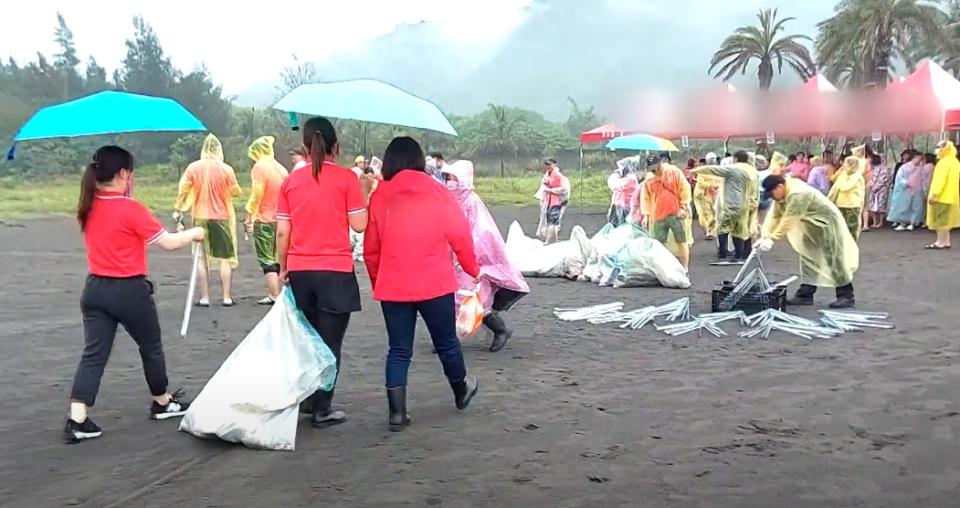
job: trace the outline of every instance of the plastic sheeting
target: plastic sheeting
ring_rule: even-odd
[[[656,286],[684,289],[690,287],[690,281],[679,261],[663,244],[649,237],[645,231],[634,224],[628,224],[615,228],[608,225],[601,229],[591,241],[594,249],[590,256],[582,278],[602,286],[625,287]]]
[[[533,277],[562,277],[572,279],[576,279],[582,275],[586,260],[592,250],[591,242],[582,227],[575,225],[571,232],[571,239],[554,243],[546,246],[539,240],[527,237],[519,223],[515,220],[509,228],[505,249],[506,254],[510,261],[524,276]]]
[[[204,438],[218,437],[226,441],[240,443],[252,448],[294,451],[300,403],[318,390],[329,390],[333,385],[336,375],[336,360],[322,339],[297,309],[291,291],[285,288],[274,306],[228,357],[196,398],[180,423],[179,430]]]

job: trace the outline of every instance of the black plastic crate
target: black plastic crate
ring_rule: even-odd
[[[760,292],[753,290],[744,294],[738,303],[734,305],[731,311],[743,310],[747,315],[770,309],[785,310],[787,295],[786,288],[777,288],[769,292]],[[735,286],[734,284],[724,281],[720,289],[713,290],[711,296],[711,306],[712,312],[722,312],[719,307],[721,302],[732,292]]]

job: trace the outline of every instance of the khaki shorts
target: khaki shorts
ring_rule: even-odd
[[[655,239],[662,243],[668,242],[670,232],[673,232],[674,241],[678,243],[685,243],[687,240],[683,222],[677,215],[672,215],[659,220],[654,221],[653,231],[653,235]]]

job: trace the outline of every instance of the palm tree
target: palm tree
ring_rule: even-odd
[[[709,72],[713,73],[713,77],[727,81],[737,73],[746,74],[748,68],[755,59],[758,63],[757,73],[761,89],[769,90],[774,76],[776,62],[776,73],[781,74],[785,63],[805,80],[813,74],[814,65],[809,50],[800,41],[812,41],[809,37],[799,34],[780,36],[785,24],[795,19],[791,17],[777,19],[777,9],[765,9],[758,13],[759,26],[746,26],[736,29],[734,33],[725,39],[711,61]]]
[[[859,67],[864,85],[884,88],[890,79],[893,61],[901,60],[911,69],[920,58],[935,56],[931,50],[922,48],[934,48],[949,44],[943,11],[937,5],[921,0],[840,0],[833,17],[818,24],[818,37],[815,45],[819,58],[819,66],[827,71],[828,76],[850,66]]]

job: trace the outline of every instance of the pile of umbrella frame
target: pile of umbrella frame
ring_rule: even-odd
[[[769,309],[749,315],[742,311],[717,312],[692,316],[690,310],[690,300],[686,297],[658,306],[650,306],[624,312],[624,303],[620,302],[577,308],[554,308],[554,316],[563,321],[585,321],[591,324],[619,324],[620,328],[638,330],[651,323],[659,331],[674,337],[694,332],[701,336],[704,330],[716,337],[729,336],[719,325],[728,321],[737,321],[747,329],[738,333],[738,337],[767,339],[774,330],[810,340],[833,338],[848,332],[861,332],[867,329],[891,329],[895,326],[890,320],[889,314],[881,312],[819,310],[819,322],[775,309]],[[659,318],[663,324],[657,324]]]

